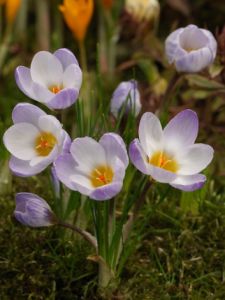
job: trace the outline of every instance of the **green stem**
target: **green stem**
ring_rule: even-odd
[[[87,241],[96,249],[96,252],[98,249],[97,241],[96,239],[93,235],[86,231],[79,228],[79,227],[66,223],[65,223],[61,221],[60,221],[56,224],[58,225],[68,229],[70,229],[75,232],[79,234]]]
[[[87,73],[87,61],[86,50],[85,45],[83,39],[81,42],[80,40],[78,44],[79,44],[80,57],[81,65],[83,72]]]
[[[12,24],[8,24],[6,30],[4,38],[0,48],[0,69],[1,71],[4,64],[5,59],[7,55],[10,43],[11,43],[12,35],[12,26],[13,26]]]
[[[37,13],[37,33],[38,47],[41,49],[45,50],[49,50],[50,46],[50,26],[49,7],[49,1],[47,0],[38,0],[40,1],[35,1],[37,6],[36,5]]]

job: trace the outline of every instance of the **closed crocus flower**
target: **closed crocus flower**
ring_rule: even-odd
[[[69,107],[77,100],[82,81],[82,72],[75,57],[71,51],[67,49],[59,49],[52,54],[46,51],[39,51],[33,58],[30,69],[26,67],[22,66],[17,67],[15,74],[17,84],[21,91],[25,93],[29,97],[46,105],[51,109],[63,109]]]
[[[71,143],[70,154],[64,154],[59,157],[54,164],[56,169],[56,173],[58,177],[66,186],[72,190],[78,191],[83,194],[88,196],[92,199],[97,200],[107,200],[119,193],[122,187],[126,168],[128,164],[128,158],[125,145],[121,137],[114,133],[105,133],[98,142],[89,137],[77,138]]]
[[[32,227],[42,227],[54,225],[57,221],[56,217],[52,211],[50,207],[45,200],[34,194],[30,193],[18,193],[16,196],[16,207],[14,213],[15,217],[18,221],[24,225],[26,225]]]
[[[177,71],[182,72],[198,72],[202,70],[211,64],[212,64],[216,56],[217,48],[217,43],[211,32],[207,30],[199,28],[194,25],[190,25],[186,27],[178,29],[172,33],[168,36],[165,43],[166,55],[168,60],[170,64],[174,64]]]
[[[14,125],[9,128],[5,133],[3,139],[5,146],[12,155],[9,165],[13,173],[19,176],[30,176],[38,174],[54,161],[63,151],[68,151],[71,142],[67,133],[62,129],[62,125],[54,116],[48,115],[43,111],[34,105],[27,103],[20,103],[14,109],[12,115]]]
[[[131,14],[134,18],[135,19],[140,22],[141,21],[153,21],[158,19],[160,10],[160,6],[157,0],[126,0],[125,4],[125,8],[127,12]]]
[[[62,5],[60,5],[60,9],[69,28],[72,32],[75,38],[80,42],[84,40],[88,26],[91,20],[93,14],[94,4],[93,0],[64,0]]]
[[[186,191],[193,191],[202,187],[206,180],[206,178],[203,174],[199,174],[211,161],[213,157],[213,150],[211,146],[204,144],[194,144],[198,133],[198,118],[195,112],[187,109],[176,115],[167,125],[163,130],[159,120],[155,115],[149,112],[146,113],[142,116],[139,127],[139,139],[135,139],[130,146],[129,152],[131,160],[136,167],[138,169],[143,173],[149,175],[158,182],[167,183],[176,188]]]
[[[111,106],[110,104],[111,113],[117,118],[120,111],[123,107],[125,104],[125,112],[128,113],[128,112],[132,113],[136,116],[138,115],[141,109],[140,96],[140,94],[137,87],[137,83],[134,79],[129,81],[123,82],[120,83],[114,92],[111,101]]]
[[[11,24],[12,23],[13,23],[17,15],[21,2],[21,0],[0,0],[0,5],[6,4],[5,5],[6,17],[7,23]]]

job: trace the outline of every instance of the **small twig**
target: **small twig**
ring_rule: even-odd
[[[60,221],[56,224],[65,228],[67,228],[73,230],[73,231],[78,233],[87,241],[96,249],[97,252],[98,247],[96,238],[93,235],[86,231],[79,228],[79,227],[66,223],[65,223],[61,221]]]

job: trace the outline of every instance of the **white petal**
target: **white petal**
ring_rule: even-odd
[[[92,185],[91,184],[90,179],[86,176],[82,175],[78,173],[76,175],[76,170],[74,174],[70,176],[70,179],[74,187],[81,193],[86,195],[90,195],[90,194],[94,189]]]
[[[78,138],[76,139],[72,142],[70,150],[73,157],[78,164],[80,169],[82,169],[84,172],[89,174],[93,169],[100,165],[105,165],[106,163],[106,157],[104,149],[100,144],[93,139],[89,137],[86,137],[82,138]]]
[[[139,137],[141,145],[146,154],[149,156],[154,152],[162,148],[163,133],[160,121],[159,120],[153,113],[148,112],[144,114],[143,115],[140,121],[139,130]]]
[[[170,185],[178,189],[189,192],[194,191],[201,188],[204,184],[206,180],[206,176],[202,174],[194,174],[196,175],[178,176],[172,183],[171,181]]]
[[[24,160],[29,160],[35,156],[36,156],[35,145],[35,140],[39,133],[38,129],[33,125],[28,123],[19,123],[14,125],[7,130],[4,135],[4,144],[11,154],[17,158]]]
[[[62,126],[60,122],[53,116],[49,115],[44,115],[46,116],[41,116],[39,119],[38,124],[41,131],[48,132],[52,133],[57,140],[57,142],[60,138],[62,133]]]
[[[60,62],[54,55],[46,51],[39,51],[34,57],[31,64],[31,68],[30,68],[32,80],[37,83],[43,86],[48,87],[54,85],[62,85],[63,69],[62,65]]]
[[[36,156],[31,159],[30,164],[31,167],[36,167],[38,165],[47,166],[53,162],[57,157],[59,153],[59,149],[57,145],[55,145],[55,146],[49,154],[48,156]]]
[[[181,175],[191,175],[196,174],[202,171],[202,170],[206,168],[211,161],[212,160],[214,151],[212,147],[208,145],[204,144],[195,144],[190,146],[189,146],[185,152],[180,154],[177,158],[178,163],[179,165],[179,169],[178,173]]]
[[[180,48],[179,35],[183,32],[184,28],[180,28],[170,34],[167,38],[165,42],[165,50],[167,58],[170,64],[174,62],[174,57],[176,56],[177,48]]]
[[[75,64],[71,64],[73,65],[68,66],[63,75],[63,86],[66,88],[76,88],[79,90],[81,86],[82,82],[82,72],[79,66]]]

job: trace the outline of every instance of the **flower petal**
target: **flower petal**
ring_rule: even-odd
[[[91,199],[103,201],[101,200],[108,200],[112,198],[118,194],[121,191],[122,187],[122,182],[118,181],[120,182],[112,182],[112,183],[98,188],[93,191],[89,196]]]
[[[178,149],[184,148],[188,145],[190,145],[194,143],[196,139],[198,132],[198,127],[199,127],[197,114],[193,111],[189,109],[188,109],[179,113],[172,119],[170,121],[164,129],[164,144],[166,148],[170,153],[170,151],[175,152],[180,150]]]
[[[57,140],[58,143],[62,132],[62,125],[54,116],[50,115],[43,115],[45,116],[41,116],[38,121],[38,125],[41,131],[46,132],[48,132],[52,134]]]
[[[132,162],[136,168],[140,171],[145,174],[150,175],[150,172],[149,167],[147,163],[147,156],[144,152],[138,139],[136,139],[132,141],[129,147],[129,155]]]
[[[37,128],[38,124],[38,121],[41,116],[45,116],[46,114],[45,112],[36,106],[28,103],[18,103],[13,110],[12,115],[13,122],[16,124],[17,123],[30,123],[36,126]]]
[[[49,52],[45,51],[39,51],[33,58],[31,65],[30,71],[31,73],[31,77],[33,81],[43,86],[48,87],[52,86],[53,85],[61,85],[62,83],[63,72],[63,68],[61,63],[56,56],[55,56]]]
[[[152,153],[162,148],[163,133],[160,121],[159,120],[154,114],[150,112],[145,112],[147,113],[144,113],[140,121],[139,130],[139,137],[141,145],[143,149],[148,156],[151,156]]]
[[[183,56],[182,56],[175,60],[175,64],[177,71],[182,72],[188,72],[193,73],[201,71],[213,62],[213,56],[211,50],[207,47],[205,47],[194,51],[192,51]]]
[[[196,175],[184,176],[179,176],[171,183],[169,184],[175,188],[185,191],[189,192],[194,191],[198,189],[202,188],[206,181],[206,176],[202,174],[194,174]]]
[[[129,161],[125,144],[123,140],[118,134],[112,133],[107,133],[103,135],[99,141],[99,142],[103,147],[105,150],[106,155],[106,159],[109,164],[113,165],[113,164],[117,157],[122,161],[125,167],[125,169],[128,165]]]
[[[27,161],[19,159],[13,156],[11,156],[9,163],[9,167],[12,172],[17,176],[23,177],[27,177],[36,175],[42,172],[46,167],[46,165],[40,164],[34,166],[30,166],[30,161]]]
[[[92,170],[96,168],[96,166],[102,165],[106,165],[106,157],[104,148],[96,141],[93,139],[89,137],[85,137],[81,138],[77,138],[72,142],[70,151],[73,157],[78,164],[81,169],[89,174]]]
[[[77,190],[74,184],[71,179],[71,175],[72,177],[75,173],[75,170],[77,165],[73,158],[71,154],[63,154],[58,157],[54,163],[56,173],[59,180],[69,188],[73,190]]]
[[[78,90],[80,89],[82,82],[82,72],[80,68],[77,64],[73,64],[69,66],[68,66],[65,71],[63,75],[63,86],[66,88],[74,88]]]
[[[79,65],[77,60],[75,56],[69,49],[65,48],[61,48],[61,49],[56,50],[53,55],[60,61],[63,67],[63,70],[67,70],[66,69],[69,65],[74,64]]]
[[[178,170],[179,175],[193,175],[200,172],[204,169],[206,168],[213,158],[213,155],[214,151],[212,147],[208,145],[204,144],[195,144],[190,146],[189,146],[185,152],[184,153],[180,153],[180,155],[177,159],[179,164],[179,172]]]
[[[168,61],[170,64],[173,63],[176,56],[177,48],[179,47],[180,49],[179,42],[179,37],[181,32],[183,32],[184,28],[180,28],[171,33],[167,38],[165,42],[165,50]]]
[[[16,208],[14,212],[14,214],[17,220],[23,224],[26,225],[33,227],[37,227],[48,226],[53,225],[55,222],[55,217],[50,207],[47,203],[46,201],[34,194],[30,193],[18,193],[16,196]]]
[[[33,125],[28,123],[17,123],[9,128],[5,133],[3,138],[4,142],[5,145],[9,152],[19,159],[28,160],[29,160],[35,156],[36,156],[35,145],[35,140],[39,133],[38,129]]]
[[[20,66],[16,68],[15,73],[15,78],[17,85],[22,92],[27,96],[33,99],[35,99],[35,95],[33,91],[32,86],[33,82],[31,77],[30,70],[29,68],[22,66]]]
[[[91,184],[91,182],[89,178],[85,175],[81,173],[80,172],[78,168],[77,168],[73,175],[70,176],[71,183],[73,184],[75,190],[79,191],[82,194],[89,196],[90,194],[94,189],[94,188]]]
[[[77,89],[73,88],[65,88],[58,93],[53,96],[46,104],[49,108],[54,109],[62,109],[70,107],[76,101],[78,97],[79,92]]]

